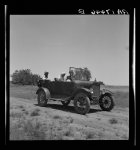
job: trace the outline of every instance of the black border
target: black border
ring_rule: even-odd
[[[133,39],[134,33],[133,28],[134,28],[133,24],[134,16],[134,9],[133,8],[129,9],[124,9],[128,11],[130,17],[130,21],[129,26],[130,24],[129,31],[129,136],[130,134],[129,139],[128,141],[122,141],[124,140],[118,141],[114,141],[114,140],[110,142],[111,141],[81,141],[83,142],[77,141],[69,141],[69,146],[70,146],[70,142],[75,143],[77,143],[81,145],[81,143],[86,144],[90,144],[95,146],[97,143],[97,146],[107,144],[111,145],[110,144],[114,145],[124,144],[125,146],[134,145],[134,135],[135,119],[136,119],[134,115],[135,108],[134,107],[134,98],[132,74],[133,56]],[[6,54],[8,58],[7,60],[7,64],[6,68],[7,72],[7,81],[9,81],[10,60],[10,15],[55,15],[82,15],[77,11],[82,8],[72,9],[64,8],[56,9],[54,8],[52,9],[44,7],[43,8],[33,7],[23,7],[25,6],[19,7],[7,6],[6,25],[6,29],[7,33],[6,34],[6,41],[7,49]],[[17,141],[9,141],[9,101],[9,93],[10,91],[9,86],[9,82],[8,82],[6,86],[8,92],[6,93],[8,98],[6,104],[7,108],[6,121],[7,121],[6,128],[6,144],[17,144]],[[20,141],[18,142],[20,145],[20,142],[29,143],[35,143],[39,144],[40,142],[42,143],[43,142],[47,147],[48,142],[50,143],[50,145],[51,147],[53,142],[54,142],[55,146],[60,143],[61,145],[62,141]],[[89,9],[84,9],[87,13],[84,15],[93,15],[90,13],[93,8]],[[63,141],[67,143],[68,141]]]
[[[5,104],[4,106],[5,102],[6,98],[5,99],[6,92],[3,91],[7,88],[5,84],[4,89],[1,85],[1,95],[5,93],[5,95],[3,96],[1,96],[1,105],[0,103],[1,109],[0,108],[1,112],[0,114],[1,122],[0,129],[1,135],[4,135],[5,133],[5,125],[4,127],[6,119],[4,115],[5,115],[5,110],[6,112],[5,108]],[[2,38],[1,39],[1,45],[0,43],[1,48],[1,54],[0,56],[5,56],[5,49],[3,51],[2,49],[5,48],[5,38],[4,28],[5,30],[4,25],[5,20],[4,15],[4,9],[3,5],[0,5],[0,19],[1,17],[0,26],[0,34]],[[4,77],[4,74],[6,78],[5,70],[6,72],[6,66],[5,66],[6,64],[4,63],[2,67],[3,71],[1,70],[1,75]],[[5,143],[5,136],[2,136],[0,144],[1,143]],[[2,78],[1,76],[0,80],[1,78],[0,82],[2,83],[5,82],[4,78]],[[1,57],[1,60],[4,60],[0,62],[5,62],[5,58],[6,57]],[[3,123],[3,127],[2,125]]]
[[[6,6],[6,12],[7,10],[6,17],[6,36],[7,34],[6,39],[7,52],[6,50],[7,54],[7,59],[8,57],[7,62],[7,72],[8,76],[7,77],[7,81],[9,81],[10,73],[10,17],[8,11],[8,6]],[[6,136],[6,143],[9,139],[10,127],[9,128],[10,124],[9,126],[10,120],[9,122],[10,118],[9,116],[10,112],[10,99],[9,101],[10,97],[10,84],[11,83],[7,82],[7,92],[8,90],[7,94],[8,100],[6,104],[7,108],[7,111],[6,118],[7,116],[6,120],[7,124],[6,122],[6,131],[7,129]]]

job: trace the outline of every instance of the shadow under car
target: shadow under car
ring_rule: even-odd
[[[49,104],[48,102],[47,106],[44,107],[48,108],[46,107],[50,108],[64,111],[73,113],[77,113],[76,112],[74,108],[74,106],[69,106],[71,105],[66,106],[59,104]],[[99,109],[96,109],[90,108],[90,111],[87,113],[95,113],[103,110]],[[36,106],[40,106],[38,104],[34,104]]]

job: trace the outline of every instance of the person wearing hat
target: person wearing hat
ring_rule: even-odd
[[[48,79],[48,76],[49,72],[44,72],[45,79]]]
[[[61,81],[65,81],[65,77],[66,73],[62,72],[64,73],[61,73],[59,81],[60,80]]]

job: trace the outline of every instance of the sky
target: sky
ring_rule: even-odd
[[[10,75],[16,70],[25,69],[31,69],[32,73],[39,74],[42,78],[44,75],[44,71],[49,71],[49,79],[52,80],[56,77],[58,77],[62,72],[66,72],[66,75],[68,75],[69,67],[87,67],[91,72],[92,76],[92,80],[102,81],[108,85],[129,85],[129,49],[128,51],[129,43],[129,15],[10,15]]]

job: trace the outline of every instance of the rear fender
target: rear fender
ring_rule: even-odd
[[[36,94],[39,94],[40,91],[44,91],[46,95],[47,98],[50,98],[51,97],[50,92],[47,88],[40,87],[37,91]]]

